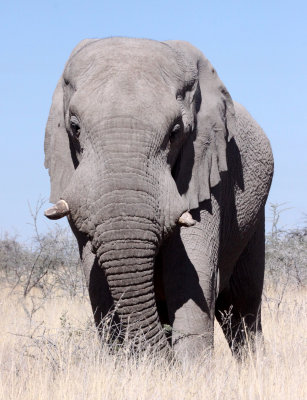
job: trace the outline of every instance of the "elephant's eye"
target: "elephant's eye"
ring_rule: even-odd
[[[80,130],[80,125],[78,120],[76,116],[71,116],[70,119],[70,125],[71,131],[74,137],[79,138],[81,129]]]
[[[175,141],[179,136],[181,132],[182,128],[180,124],[178,123],[174,125],[170,133],[170,141],[171,143]]]

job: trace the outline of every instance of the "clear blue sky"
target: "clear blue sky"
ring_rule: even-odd
[[[1,1],[0,10],[1,19],[0,30],[1,43],[0,86],[1,155],[0,160],[0,232],[19,232],[24,239],[30,234],[28,202],[34,205],[39,196],[49,198],[49,176],[43,165],[43,145],[44,131],[54,88],[72,48],[83,38],[118,36],[144,37],[161,40],[172,39],[181,39],[189,41],[202,50],[215,67],[234,99],[245,106],[265,130],[271,142],[275,159],[275,174],[269,202],[286,202],[292,209],[283,214],[282,223],[292,227],[300,223],[307,210],[306,202],[307,194],[307,100],[307,6],[305,1],[208,1],[200,0],[178,1],[97,1],[59,1],[19,1]],[[39,224],[44,231],[49,223],[41,215]]]

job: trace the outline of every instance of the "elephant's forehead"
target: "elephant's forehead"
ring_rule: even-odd
[[[156,41],[144,39],[111,38],[98,40],[89,44],[82,49],[69,60],[65,70],[64,76],[71,80],[76,80],[75,84],[78,86],[78,79],[86,79],[96,77],[107,80],[123,73],[128,77],[135,77],[136,75],[157,81],[162,80],[175,80],[180,81],[185,79],[184,75],[185,69],[175,52],[166,44]]]

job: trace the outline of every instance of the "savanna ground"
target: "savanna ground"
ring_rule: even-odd
[[[307,228],[285,232],[278,229],[278,207],[273,206],[273,219],[272,232],[267,236],[266,275],[262,307],[265,350],[259,344],[254,355],[247,345],[243,362],[238,362],[233,358],[218,325],[215,331],[215,348],[212,358],[203,353],[196,364],[169,362],[158,355],[146,354],[131,356],[126,346],[114,348],[112,352],[98,339],[82,274],[79,267],[76,245],[69,232],[59,227],[45,235],[40,235],[36,228],[37,212],[33,213],[34,235],[30,245],[20,244],[16,238],[4,236],[0,242],[0,373],[0,399],[75,400],[119,399],[123,400],[222,399],[285,399],[298,400],[307,398],[306,372],[307,356],[306,336],[307,328],[306,316],[307,312],[306,294]]]

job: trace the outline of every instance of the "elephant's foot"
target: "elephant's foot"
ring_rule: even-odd
[[[174,353],[177,360],[184,364],[196,361],[200,359],[200,358],[204,359],[212,357],[213,347],[213,331],[209,331],[201,334],[181,334],[178,332],[174,332],[172,340]]]
[[[184,363],[196,360],[200,358],[206,358],[211,356],[213,350],[214,340],[214,319],[209,317],[209,315],[205,309],[201,309],[191,298],[179,308],[175,313],[175,317],[172,330],[172,344],[176,358]]]

